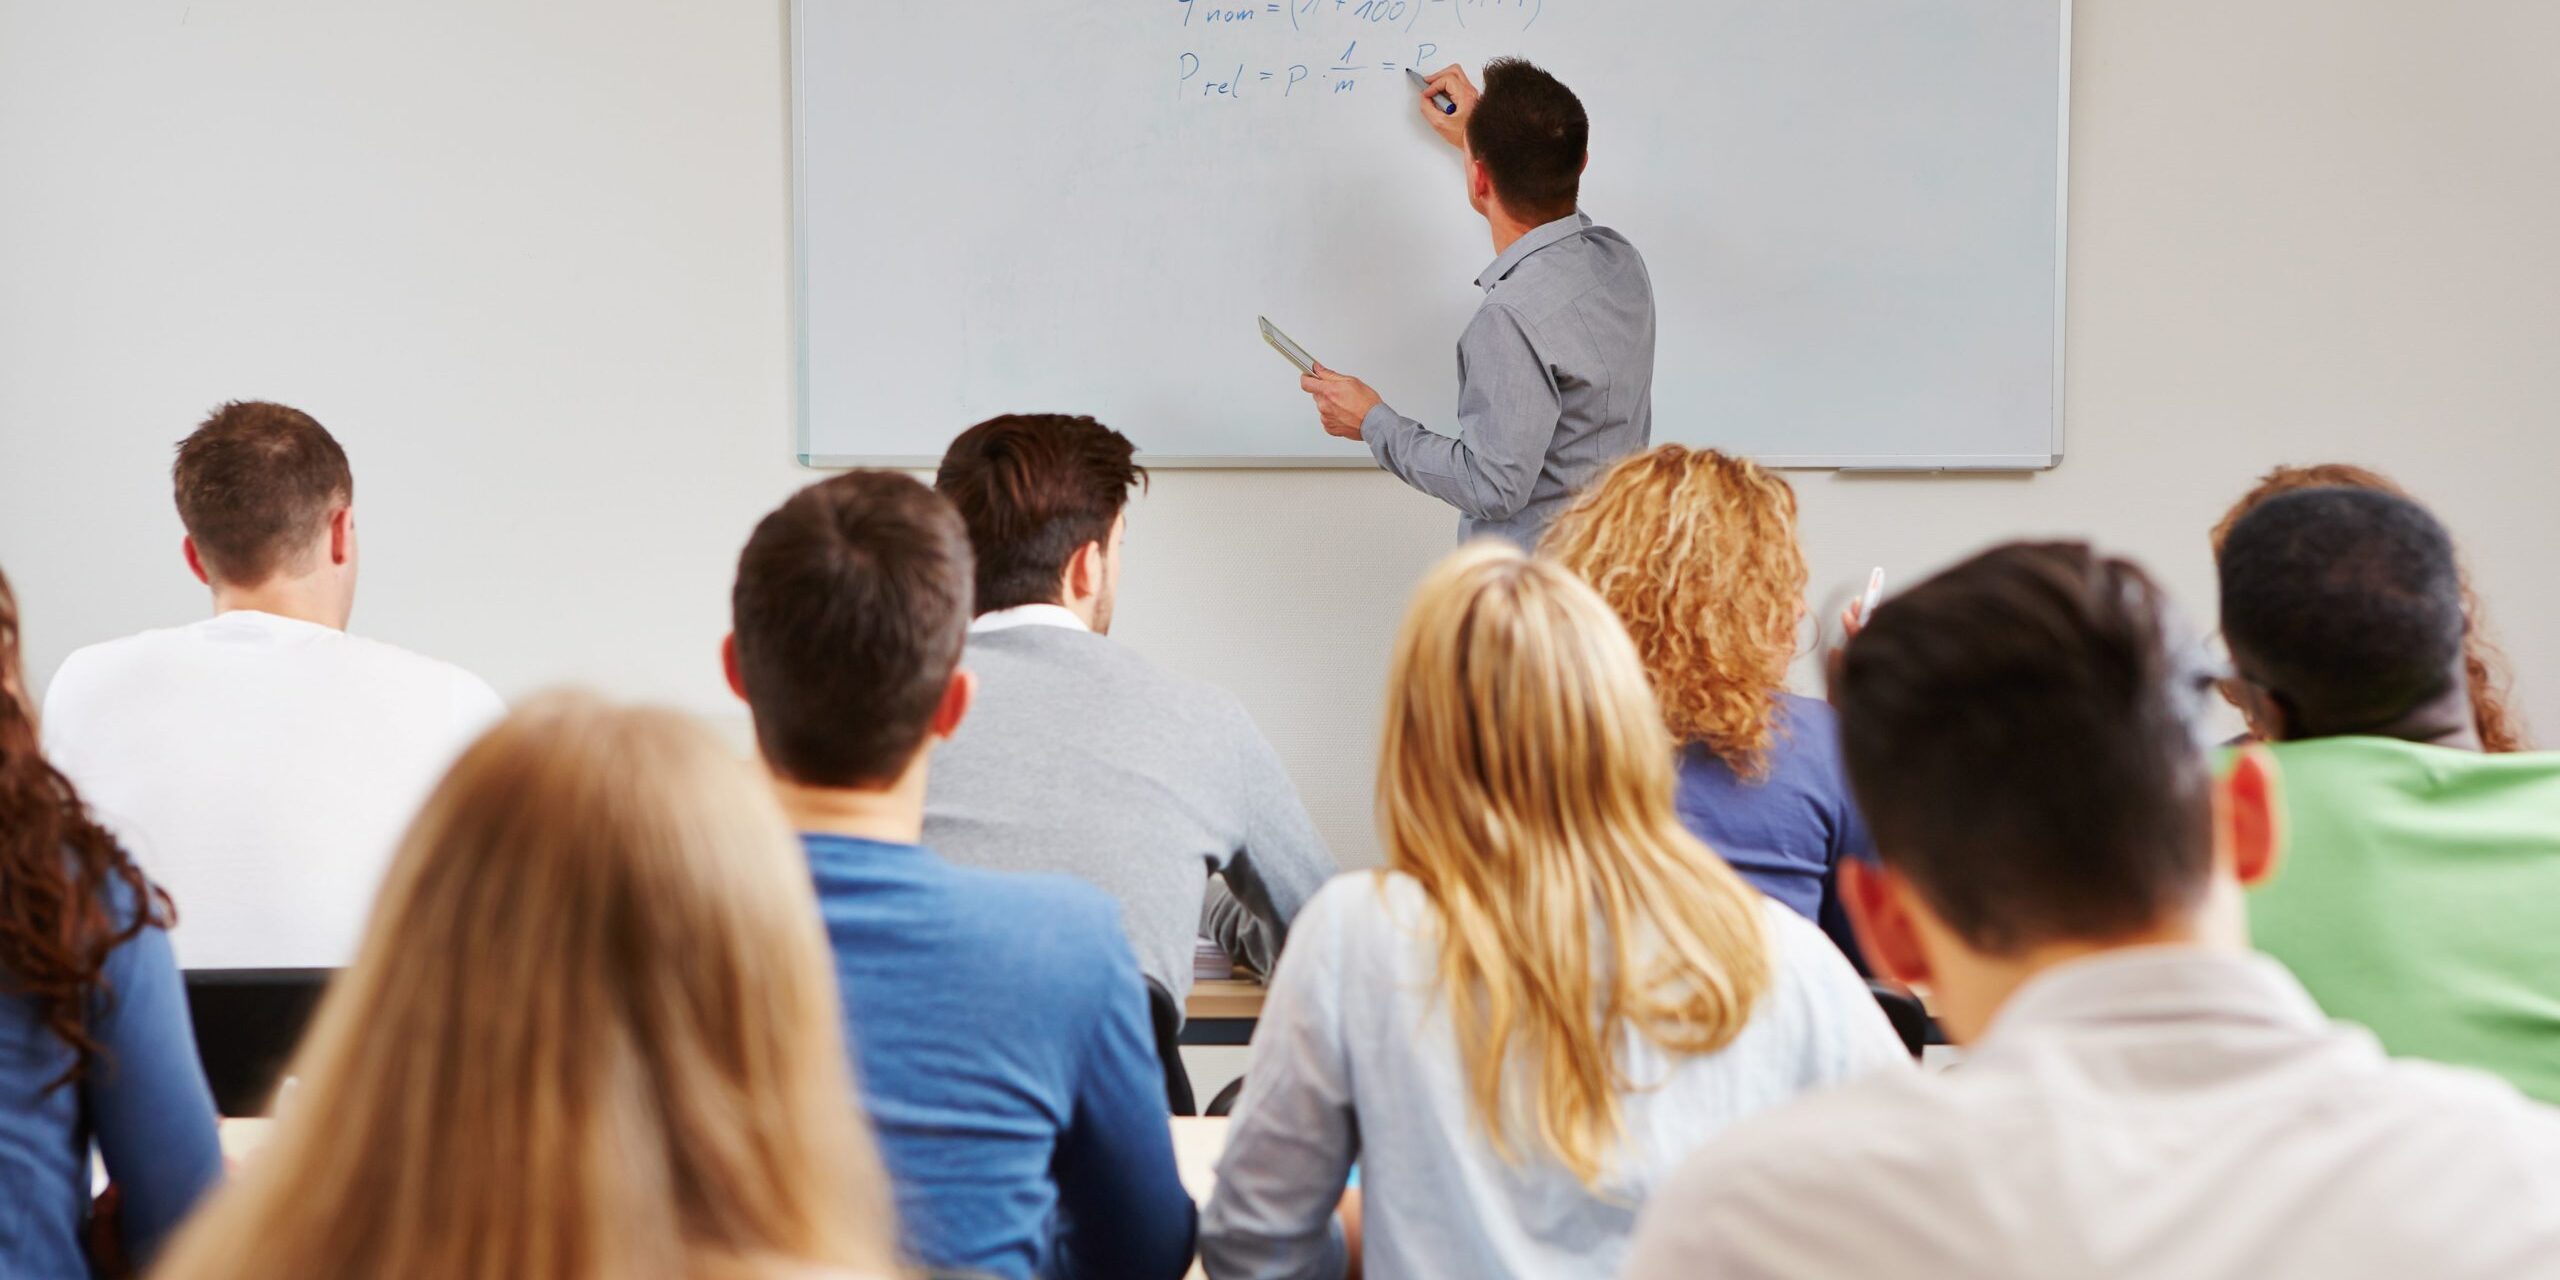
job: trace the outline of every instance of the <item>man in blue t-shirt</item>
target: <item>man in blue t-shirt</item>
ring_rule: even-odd
[[[972,558],[963,523],[943,499],[910,477],[891,472],[851,472],[805,488],[759,524],[740,558],[724,662],[731,687],[750,704],[763,757],[805,843],[834,955],[862,1094],[897,1194],[905,1255],[930,1268],[1026,1280],[1032,1277],[1173,1280],[1189,1267],[1197,1215],[1175,1172],[1162,1073],[1138,969],[1110,898],[1067,877],[1002,874],[953,866],[920,845],[929,748],[956,730],[971,702],[972,678],[958,666],[972,612]]]

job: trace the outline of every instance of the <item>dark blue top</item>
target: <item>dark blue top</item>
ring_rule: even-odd
[[[74,1051],[40,1018],[33,1000],[0,993],[0,1276],[81,1277],[90,1274],[82,1242],[91,1202],[90,1152],[93,1140],[122,1196],[120,1235],[128,1256],[139,1268],[223,1172],[214,1107],[196,1051],[182,981],[164,931],[150,927],[108,953],[104,987],[89,996],[88,1029],[105,1051],[78,1081],[50,1091],[45,1087],[75,1061]],[[131,892],[118,883],[110,900],[117,920],[130,922],[135,906]]]
[[[835,958],[862,1092],[896,1193],[907,1255],[927,1267],[1024,1280],[1029,1277],[1175,1280],[1189,1268],[1197,1214],[1178,1177],[1171,1144],[1164,1080],[1141,979],[1111,898],[1065,877],[1000,873],[956,866],[921,847],[811,834],[804,839]]]
[[[1684,745],[1678,761],[1677,808],[1682,822],[1762,892],[1820,924],[1828,874],[1843,856],[1873,857],[1871,839],[1846,782],[1835,712],[1822,702],[1781,691],[1767,772],[1759,779],[1743,779],[1704,745]]]

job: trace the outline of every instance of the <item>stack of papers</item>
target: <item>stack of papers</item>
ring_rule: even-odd
[[[1206,937],[1199,937],[1196,941],[1194,964],[1194,981],[1233,979],[1236,975],[1233,963],[1217,943]]]

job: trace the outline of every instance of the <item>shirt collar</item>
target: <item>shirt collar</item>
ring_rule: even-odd
[[[2311,997],[2282,965],[2263,955],[2186,946],[2164,946],[2114,950],[2061,965],[2032,978],[2006,1000],[1982,1038],[1982,1046],[2052,1028],[2131,1023],[2246,1022],[2318,1031],[2329,1024]]]
[[[1578,234],[1593,225],[1593,219],[1578,210],[1572,214],[1531,229],[1500,254],[1476,279],[1475,284],[1488,291],[1506,277],[1526,258],[1542,249]]]
[[[976,618],[970,626],[970,635],[982,635],[1029,626],[1047,626],[1089,632],[1090,628],[1077,614],[1063,606],[1051,603],[1033,603],[989,612]]]

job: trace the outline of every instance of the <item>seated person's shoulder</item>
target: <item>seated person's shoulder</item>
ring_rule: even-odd
[[[1684,1165],[1656,1198],[1683,1214],[1729,1208],[1772,1213],[1831,1204],[1843,1187],[1874,1184],[1879,1175],[1922,1185],[1942,1180],[1937,1171],[1947,1167],[1963,1143],[1964,1120],[1946,1105],[1937,1082],[1913,1072],[1878,1073],[1800,1098],[1784,1107],[1748,1118],[1729,1128]]]
[[[1067,985],[1106,970],[1092,962],[1098,957],[1120,961],[1134,973],[1135,964],[1122,929],[1120,904],[1100,889],[1074,877],[1045,873],[1013,872],[954,865],[948,868],[952,897],[973,907],[969,915],[989,952],[1044,971],[1025,970],[1025,981]]]

